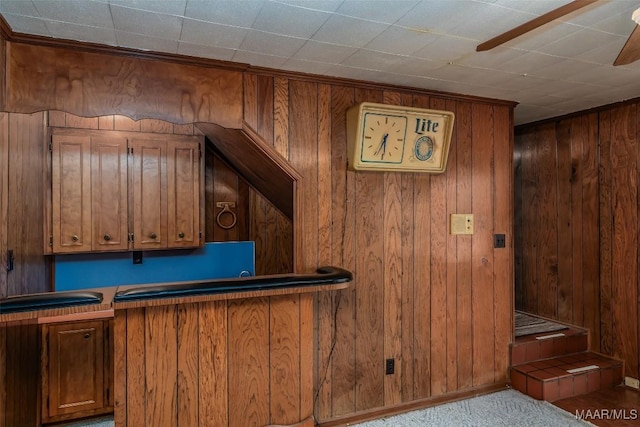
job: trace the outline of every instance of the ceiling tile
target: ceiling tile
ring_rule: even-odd
[[[32,34],[36,35],[51,36],[50,32],[45,23],[45,20],[28,16],[8,14],[3,14],[3,16],[7,22],[16,33]]]
[[[248,29],[239,27],[234,27],[190,19],[185,18],[183,24],[180,41],[197,44],[204,46],[208,46],[235,49],[239,47],[249,31]]]
[[[166,0],[162,1],[154,0],[108,0],[110,4],[115,5],[129,7],[129,8],[142,10],[171,15],[181,16],[185,13],[187,0],[172,0],[168,1]]]
[[[475,51],[476,41],[467,39],[442,35],[434,41],[423,48],[414,53],[413,56],[420,58],[438,61],[450,61],[455,62],[469,55],[475,55]]]
[[[324,62],[330,64],[339,64],[358,50],[356,48],[336,45],[309,40],[293,55],[293,59],[318,62]]]
[[[253,30],[247,32],[247,34],[240,46],[241,50],[268,55],[285,56],[292,56],[304,45],[305,40],[300,38],[290,37]]]
[[[368,44],[386,29],[390,26],[386,24],[375,23],[348,17],[337,15],[332,15],[325,23],[312,37],[313,40],[341,45],[345,46],[362,47]]]
[[[397,21],[396,25],[412,28],[421,31],[427,31],[436,32],[441,34],[448,33],[463,23],[467,16],[473,16],[472,10],[476,11],[484,5],[480,3],[465,1],[435,0],[430,1],[422,1],[414,8]],[[484,7],[488,7],[485,3]]]
[[[111,8],[115,29],[121,31],[140,34],[148,36],[168,39],[179,40],[181,31],[183,18],[179,17],[150,12],[145,12],[135,9],[112,5]]]
[[[404,58],[403,56],[389,54],[381,52],[371,51],[365,49],[361,49],[343,61],[342,64],[348,66],[373,70],[389,71],[393,71],[394,68],[398,69],[398,64],[402,62]],[[400,72],[399,68],[397,71]]]
[[[585,53],[594,46],[600,46],[615,42],[619,39],[619,36],[614,35],[599,31],[587,29],[582,29],[562,38],[535,50],[539,52],[570,58]]]
[[[404,27],[399,27],[394,25],[389,27],[367,44],[365,48],[383,52],[404,55],[409,55],[421,49],[427,45],[437,40],[439,36],[433,33],[423,32],[416,32]]]
[[[237,0],[187,0],[187,5],[185,15],[186,17],[233,26],[238,26],[250,28],[259,12],[264,4],[264,0],[241,0],[242,7],[238,7],[239,4]]]
[[[80,25],[57,21],[44,21],[53,37],[65,39],[76,40],[93,43],[100,43],[110,45],[117,45],[115,31],[111,28],[103,28]]]
[[[290,36],[307,38],[313,35],[324,23],[331,16],[328,13],[309,9],[297,8],[285,4],[272,2],[267,2],[263,6],[252,25],[252,28],[263,31],[278,34],[285,34]]]
[[[341,4],[342,4],[343,0],[272,0],[279,3],[286,4],[296,7],[327,12],[335,12]]]
[[[31,1],[19,0],[2,0],[0,3],[0,12],[4,15],[19,15],[35,17],[40,17],[35,7]],[[6,20],[8,18],[5,16]]]
[[[411,13],[412,9],[420,2],[416,0],[378,0],[374,1],[352,0],[345,0],[336,11],[339,14],[346,16],[367,20],[383,23],[393,24],[401,17],[408,13]]]
[[[109,28],[113,28],[109,6],[108,3],[90,0],[71,0],[59,1],[33,0],[33,4],[42,18],[49,20],[53,20],[97,27]]]

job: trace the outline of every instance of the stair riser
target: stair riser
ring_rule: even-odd
[[[611,388],[622,382],[622,364],[614,366],[600,369],[596,369],[580,373],[542,380],[520,371],[516,368],[512,368],[512,386],[517,390],[539,400],[543,400],[553,402],[557,400],[580,395],[606,388]]]

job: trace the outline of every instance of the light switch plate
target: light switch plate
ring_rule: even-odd
[[[469,235],[473,234],[474,230],[474,224],[473,214],[451,214],[450,221],[450,234],[455,235]]]

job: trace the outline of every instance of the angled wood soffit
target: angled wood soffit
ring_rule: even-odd
[[[278,153],[257,134],[251,127],[244,123],[242,129],[226,128],[213,123],[195,123],[196,127],[204,134],[215,148],[242,176],[246,181],[264,196],[289,219],[293,221],[294,207],[294,198],[296,182],[301,179],[301,175]]]

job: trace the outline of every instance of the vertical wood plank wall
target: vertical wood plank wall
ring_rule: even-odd
[[[316,333],[315,414],[320,422],[508,380],[508,350],[512,325],[512,113],[510,107],[401,92],[326,84],[247,73],[245,77],[245,120],[257,129],[303,175],[302,190],[303,224],[296,224],[294,229],[304,234],[303,267],[309,269],[321,264],[333,263],[354,271],[354,286],[348,290],[321,295],[317,297],[315,324]],[[364,100],[455,111],[456,121],[447,173],[439,175],[391,173],[355,173],[347,169],[345,123],[346,109]],[[472,236],[451,236],[447,230],[450,213],[474,213],[476,234]],[[506,233],[508,248],[493,249],[493,233]],[[384,365],[387,358],[395,359],[395,375],[384,375]]]
[[[639,215],[638,179],[640,154],[637,147],[640,141],[638,105],[637,100],[570,117],[517,128],[515,147],[515,231],[518,244],[515,251],[516,307],[525,311],[589,328],[591,332],[591,349],[625,360],[625,375],[639,378],[639,328],[640,318],[638,304],[640,285],[638,274],[638,234],[640,230]]]
[[[311,315],[313,296],[302,295],[174,305],[123,310],[116,310],[115,353],[115,426],[199,426],[260,427],[269,424],[292,424],[312,414],[312,401],[303,396],[312,392],[312,359],[302,345],[311,341],[311,330],[301,319]]]
[[[160,372],[193,377],[195,364],[187,350],[195,342],[222,350],[199,358],[199,369],[209,369],[225,378],[198,386],[206,401],[192,407],[195,389],[170,388],[160,374],[149,385],[149,402],[125,401],[129,425],[178,417],[188,426],[196,416],[217,425],[234,425],[247,420],[236,414],[252,414],[250,425],[296,422],[314,412],[321,423],[426,399],[507,382],[513,306],[512,159],[512,108],[511,104],[379,88],[371,84],[328,82],[245,71],[243,91],[244,119],[303,175],[296,206],[302,211],[292,227],[268,209],[262,210],[270,231],[284,237],[264,247],[278,247],[270,266],[295,266],[297,272],[312,271],[321,264],[337,264],[354,272],[355,280],[351,289],[317,296],[272,297],[267,301],[242,301],[219,307],[184,307],[171,314],[156,308],[146,311],[128,310],[126,323],[116,322],[116,340],[128,339],[127,353],[136,358],[157,347],[161,335],[178,355],[175,365],[160,366],[141,361],[138,372],[126,372],[129,387],[143,387],[134,379]],[[397,173],[356,173],[347,169],[345,110],[364,100],[455,111],[456,119],[448,170],[440,175]],[[474,236],[450,236],[447,229],[450,213],[471,213],[475,215]],[[506,234],[507,248],[493,249],[494,233]],[[396,374],[384,375],[386,358],[395,358]],[[114,116],[121,126],[142,124]],[[158,406],[159,396],[177,406]],[[246,350],[246,338],[260,350]],[[122,372],[123,360],[117,359],[116,372]],[[266,392],[268,399],[256,398]],[[300,243],[294,248],[289,239]]]

